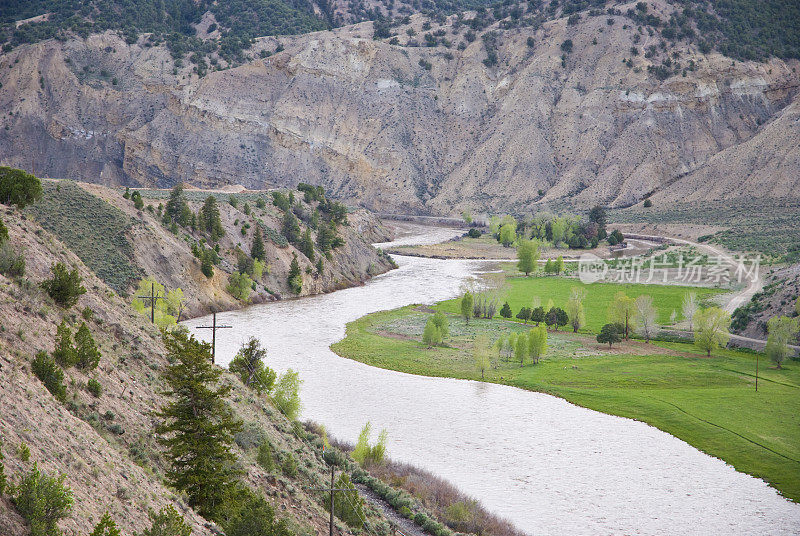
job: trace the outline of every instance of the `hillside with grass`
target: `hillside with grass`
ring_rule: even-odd
[[[171,191],[159,190],[137,190],[141,206],[123,190],[67,181],[44,181],[42,200],[27,208],[25,213],[66,245],[108,286],[129,299],[141,279],[152,277],[169,290],[182,289],[185,299],[183,319],[213,310],[230,309],[253,303],[325,292],[357,284],[392,267],[390,260],[372,248],[369,242],[386,239],[386,233],[375,218],[362,209],[342,216],[342,224],[336,224],[337,247],[319,242],[320,226],[326,226],[324,233],[330,234],[330,223],[318,211],[319,201],[305,202],[303,192],[292,193],[292,205],[278,208],[270,192],[221,193],[188,190],[180,194],[187,211],[196,217],[207,199],[214,197],[219,214],[219,236],[213,236],[188,220],[182,225],[164,217]],[[300,272],[296,277],[299,288],[289,288],[289,273],[295,258]],[[283,221],[288,218],[294,224],[291,244],[286,237]],[[242,273],[247,276],[246,288],[232,289],[232,280],[240,283]],[[261,248],[253,259],[253,248],[257,232],[260,236]],[[315,210],[317,214],[316,230],[311,228]],[[307,228],[310,242],[301,241]]]

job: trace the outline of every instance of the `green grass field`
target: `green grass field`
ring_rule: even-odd
[[[530,306],[534,297],[538,296],[544,308],[551,298],[556,306],[564,308],[573,287],[585,288],[586,296],[584,304],[586,315],[586,328],[597,333],[607,321],[608,308],[617,293],[621,291],[634,298],[640,295],[646,294],[652,297],[659,313],[657,321],[662,324],[667,324],[672,311],[676,311],[680,320],[682,299],[688,291],[696,292],[701,302],[713,300],[714,296],[726,292],[722,290],[692,287],[656,285],[603,283],[583,284],[577,278],[557,277],[529,277],[519,276],[505,278],[508,285],[507,300],[515,315],[524,306]],[[457,299],[442,302],[436,306],[437,309],[454,314],[460,312],[460,303]]]
[[[500,361],[488,373],[485,380],[551,394],[591,409],[647,422],[732,465],[738,470],[764,479],[790,499],[800,502],[800,364],[790,361],[783,370],[777,370],[761,356],[758,393],[754,389],[755,354],[730,350],[715,351],[711,359],[706,358],[690,344],[630,342],[610,352],[592,341],[592,335],[550,332],[548,356],[537,365]],[[494,340],[502,333],[527,330],[531,326],[500,320],[471,320],[468,326],[460,317],[450,316],[450,333],[446,347],[427,349],[419,342],[428,314],[407,306],[397,310],[375,313],[348,324],[346,338],[331,347],[337,354],[374,366],[416,374],[480,380],[472,355],[472,342],[478,333],[487,332]]]

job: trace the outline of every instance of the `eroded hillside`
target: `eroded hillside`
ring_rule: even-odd
[[[237,183],[253,188],[309,182],[323,185],[335,195],[381,210],[453,213],[463,208],[519,208],[541,202],[632,204],[651,192],[667,201],[741,196],[778,197],[797,194],[799,138],[795,127],[798,62],[773,59],[765,63],[739,62],[681,41],[669,42],[623,15],[586,16],[574,21],[562,18],[505,30],[501,20],[476,33],[453,17],[434,24],[416,14],[391,31],[396,37],[373,41],[373,22],[300,36],[260,39],[249,53],[257,58],[240,67],[211,72],[200,79],[189,64],[177,68],[165,46],[154,46],[143,37],[131,46],[113,33],[20,47],[0,57],[0,106],[9,129],[0,134],[0,152],[4,162],[54,176],[110,184],[169,186],[183,180],[204,188]],[[654,3],[649,8],[665,20],[674,9],[669,3]],[[619,4],[620,13],[634,5]]]

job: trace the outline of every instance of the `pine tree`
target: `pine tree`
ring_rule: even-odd
[[[293,293],[298,294],[302,291],[303,279],[302,275],[296,254],[294,254],[290,265],[290,269],[288,275],[288,284],[290,289]]]
[[[282,226],[282,233],[290,244],[297,244],[299,241],[301,236],[299,223],[296,217],[292,211],[288,210],[284,215]]]
[[[252,336],[249,341],[242,346],[229,365],[229,371],[237,375],[245,385],[255,390],[259,393],[271,391],[276,381],[276,372],[264,364],[264,359],[267,353],[266,349],[262,347],[259,340]]]
[[[189,225],[191,219],[192,213],[183,193],[183,187],[178,183],[172,190],[168,201],[165,208],[165,217],[170,222],[183,226]]]
[[[165,394],[172,400],[155,414],[162,420],[157,427],[158,441],[166,447],[172,466],[167,472],[167,479],[172,486],[187,493],[189,502],[202,515],[212,519],[221,514],[219,510],[226,495],[234,489],[239,473],[233,466],[236,458],[231,451],[234,433],[241,429],[241,423],[235,419],[231,410],[225,401],[232,388],[228,385],[217,386],[222,370],[211,364],[210,345],[180,331],[165,333],[165,342],[172,364],[165,370],[164,379],[168,387]]]
[[[87,325],[83,321],[75,336],[76,367],[83,369],[93,369],[97,367],[99,363],[101,355],[91,334]]]
[[[312,263],[315,259],[314,246],[314,242],[311,236],[310,230],[307,228],[304,233],[300,245],[300,250]]]
[[[222,226],[220,213],[215,196],[209,196],[205,201],[198,216],[198,222],[200,229],[208,234],[212,242],[217,242],[225,234]]]
[[[57,328],[55,344],[55,348],[52,354],[53,359],[62,367],[67,368],[77,365],[77,354],[72,342],[72,335],[66,320],[63,320]]]
[[[253,242],[251,248],[251,257],[256,260],[263,261],[265,257],[266,253],[261,229],[260,225],[256,225],[256,228],[254,233]]]
[[[40,285],[56,303],[63,308],[68,309],[75,305],[82,294],[86,293],[86,289],[82,285],[82,279],[76,267],[70,271],[64,263],[59,262],[52,266],[53,279],[44,280]]]
[[[120,531],[115,522],[111,517],[107,510],[94,529],[90,536],[120,536]]]

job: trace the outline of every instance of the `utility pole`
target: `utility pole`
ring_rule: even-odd
[[[334,467],[332,464],[331,469],[331,479],[329,488],[310,488],[310,490],[315,491],[321,491],[330,492],[329,507],[330,505],[329,528],[329,536],[333,536],[334,520],[334,491],[351,491],[347,488],[335,488],[334,471]]]
[[[136,298],[146,300],[144,299],[150,300],[151,312],[151,323],[154,323],[154,313],[156,301],[160,299],[165,299],[165,296],[156,296],[154,289],[154,282],[151,282],[151,292],[149,296],[145,295],[146,296],[136,296]]]
[[[212,329],[212,364],[215,363],[215,345],[216,333],[217,329],[231,328],[234,326],[226,325],[217,325],[216,320],[216,314],[215,310],[212,314],[212,326],[198,326],[197,329]]]

